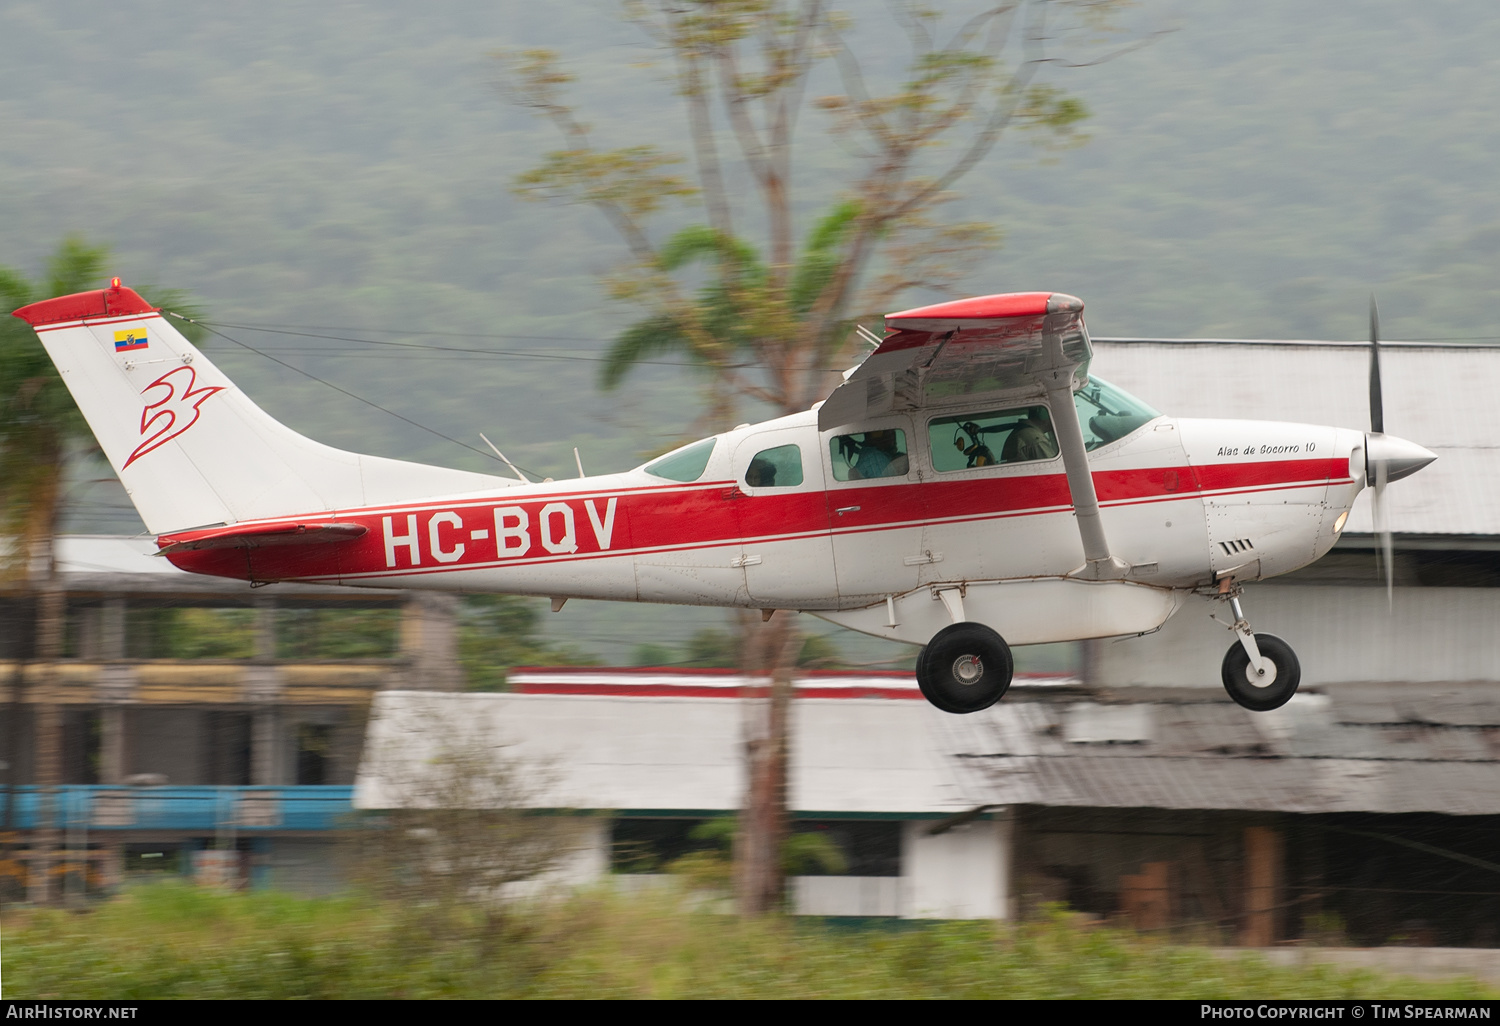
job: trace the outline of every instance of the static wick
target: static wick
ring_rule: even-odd
[[[479,436],[491,449],[512,471],[523,483],[531,483],[513,463],[485,436],[483,432],[479,432]]]

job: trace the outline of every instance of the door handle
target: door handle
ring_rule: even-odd
[[[845,507],[836,509],[836,514],[841,516],[846,513],[860,511],[862,506],[856,505]]]

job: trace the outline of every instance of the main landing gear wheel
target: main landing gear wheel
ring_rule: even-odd
[[[1255,641],[1265,665],[1263,674],[1257,674],[1250,664],[1250,658],[1243,645],[1237,642],[1226,653],[1222,665],[1222,680],[1228,694],[1240,706],[1256,712],[1270,711],[1286,704],[1296,692],[1300,682],[1300,666],[1294,651],[1280,638],[1266,634],[1255,634]]]
[[[948,713],[962,714],[980,711],[997,703],[1011,684],[1013,672],[1013,661],[1009,646],[995,631],[979,623],[964,622],[947,626],[937,633],[919,655],[916,668],[917,680],[922,693],[934,706]]]

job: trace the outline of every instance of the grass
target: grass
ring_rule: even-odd
[[[412,909],[347,897],[312,899],[262,892],[226,895],[170,881],[135,888],[88,911],[16,910],[7,913],[4,928],[4,986],[6,999],[301,998],[1285,998],[1492,998],[1497,992],[1472,981],[1421,981],[1325,966],[1280,969],[1254,957],[1224,960],[1202,949],[1159,944],[1058,913],[1046,921],[1015,926],[968,922],[920,924],[904,930],[834,928],[816,921],[772,917],[752,921],[690,910],[671,893],[589,894],[500,916],[476,914],[475,909]]]

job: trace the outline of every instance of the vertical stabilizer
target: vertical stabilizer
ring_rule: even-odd
[[[14,312],[34,327],[149,530],[157,534],[199,526],[344,509],[509,486],[508,481],[492,476],[350,453],[317,443],[282,425],[255,404],[137,293],[114,280],[110,288],[38,302]]]

